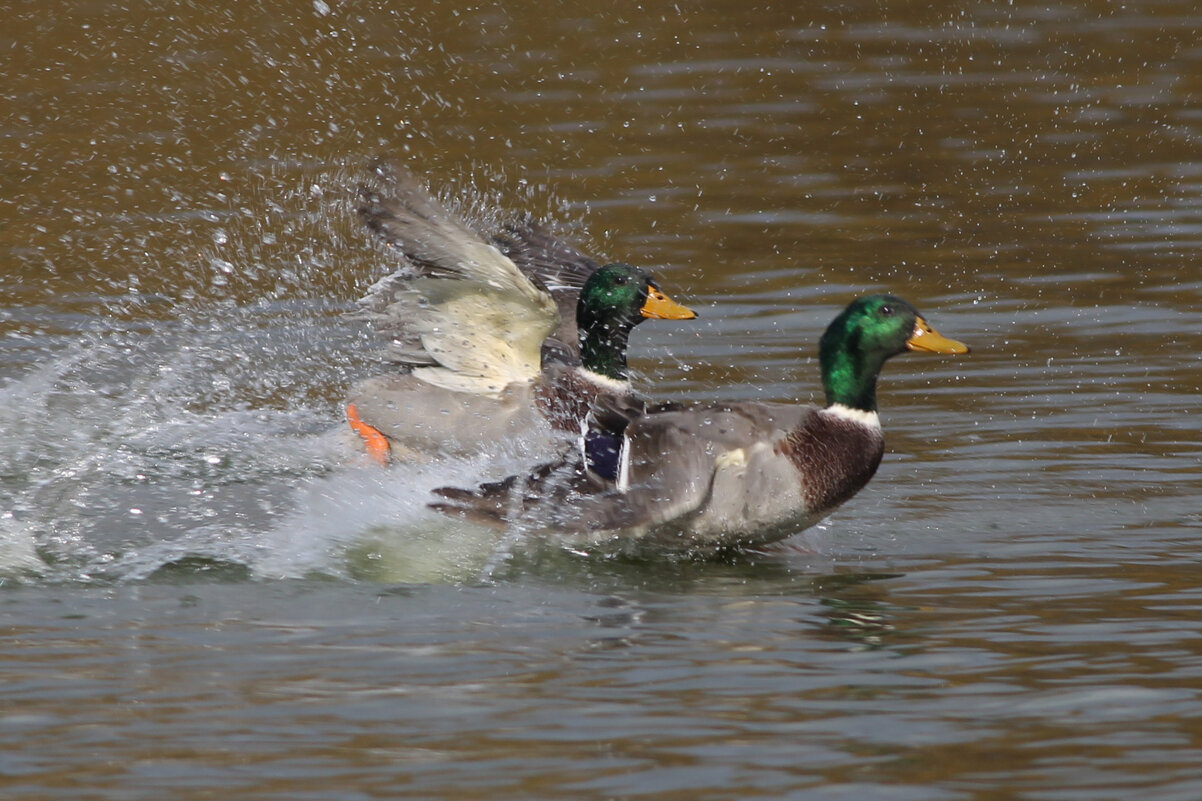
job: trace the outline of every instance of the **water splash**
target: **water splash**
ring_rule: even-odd
[[[361,349],[363,332],[315,304],[290,306],[285,320],[268,306],[212,318],[96,335],[0,388],[0,424],[9,434],[0,445],[0,573],[60,581],[124,581],[144,579],[190,559],[242,566],[254,577],[290,578],[314,575],[394,581],[473,581],[487,576],[500,535],[445,518],[426,508],[430,488],[448,484],[468,485],[524,469],[550,446],[538,430],[493,452],[468,459],[445,458],[383,470],[365,464],[341,419],[340,390],[360,368],[331,358],[331,354]]]

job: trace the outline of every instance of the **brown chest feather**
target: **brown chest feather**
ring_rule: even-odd
[[[870,427],[832,416],[817,413],[812,415],[777,444],[777,451],[787,456],[800,472],[803,499],[809,509],[816,511],[834,508],[849,499],[871,479],[880,463],[884,450],[883,435],[878,427]]]

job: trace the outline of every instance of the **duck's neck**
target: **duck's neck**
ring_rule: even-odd
[[[587,318],[578,321],[579,328],[581,360],[583,365],[587,370],[617,381],[625,381],[629,379],[626,355],[629,335],[634,325],[627,320],[591,320]]]
[[[829,343],[824,339],[820,352],[820,363],[827,406],[838,405],[865,412],[876,412],[876,383],[885,359],[878,354],[865,353],[845,342]]]

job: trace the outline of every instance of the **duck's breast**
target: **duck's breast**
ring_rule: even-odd
[[[868,483],[878,467],[884,452],[883,435],[876,414],[828,408],[814,411],[776,444],[776,451],[790,462],[798,479],[806,508],[813,513],[826,514],[849,499]]]

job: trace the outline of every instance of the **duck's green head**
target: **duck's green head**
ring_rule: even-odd
[[[819,354],[827,404],[839,404],[866,411],[876,411],[875,393],[876,381],[885,360],[907,350],[954,354],[968,353],[967,345],[938,334],[909,302],[892,295],[874,295],[860,298],[851,303],[828,327],[821,340]]]
[[[696,313],[672,300],[660,291],[649,273],[627,264],[614,263],[603,266],[590,275],[580,292],[577,308],[577,324],[580,340],[582,361],[585,367],[600,374],[620,380],[626,380],[626,347],[630,330],[644,319],[693,319]]]

